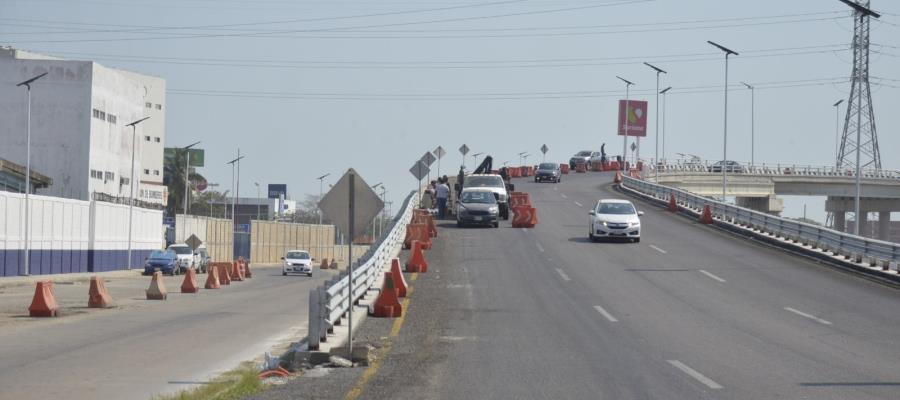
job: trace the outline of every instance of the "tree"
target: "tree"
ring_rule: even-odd
[[[227,208],[229,203],[228,195],[229,191],[220,192],[210,189],[192,196],[191,201],[190,210],[192,214],[222,218],[230,212]]]
[[[169,195],[167,201],[166,211],[168,215],[174,215],[177,213],[185,213],[184,206],[185,184],[185,175],[187,172],[185,169],[186,158],[188,153],[185,149],[174,149],[174,153],[172,157],[166,157],[164,160],[164,174],[163,183],[167,186]],[[206,181],[204,177],[192,169],[189,173],[189,178],[190,182]]]

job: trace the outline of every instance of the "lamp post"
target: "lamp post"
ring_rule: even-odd
[[[191,189],[190,190],[189,181],[190,169],[189,165],[190,155],[190,149],[202,142],[199,141],[182,148],[186,153],[185,174],[184,197],[184,203],[183,210],[185,215],[188,215],[189,198]]]
[[[323,180],[331,174],[327,173],[317,178],[316,178],[320,183],[320,195],[318,199],[317,204],[322,201],[323,191]],[[317,205],[319,220],[319,225],[323,224],[322,223],[322,211]]]
[[[477,157],[485,153],[481,152],[480,152],[478,153],[473,154],[474,162],[476,170],[478,168]]]
[[[256,185],[257,191],[257,221],[261,220],[260,219],[261,202],[260,189],[260,185],[258,182],[254,182],[255,187]]]
[[[840,105],[845,101],[842,99],[833,104],[835,108],[836,117],[835,122],[836,120],[835,129],[835,160],[839,159],[839,135],[840,121],[839,123]],[[839,167],[841,165],[836,164],[836,167]]]
[[[711,41],[706,41],[711,45],[719,49],[725,53],[725,69],[724,114],[723,146],[722,177],[722,200],[724,203],[727,189],[727,180],[726,176],[727,164],[727,135],[728,87],[728,61],[730,55],[739,55],[738,53]]]
[[[667,92],[673,88],[671,86],[666,88],[658,93],[663,95],[663,104],[662,113],[663,119],[662,132],[663,130],[662,139],[662,157],[664,161],[666,158],[666,151],[665,147],[666,139],[666,118],[667,96]]]
[[[654,162],[655,180],[658,181],[659,148],[659,87],[660,73],[667,74],[667,72],[651,64],[644,62],[645,65],[655,70],[656,72],[656,104],[655,139],[655,158]],[[638,148],[638,155],[639,153],[639,146]],[[638,140],[638,144],[640,143]]]
[[[755,87],[744,82],[740,82],[751,91],[751,168],[755,163]]]
[[[379,236],[383,235],[384,215],[384,209],[383,207],[382,213],[382,217],[379,222]],[[382,185],[382,191],[381,195],[383,204],[385,203],[386,189],[386,187]]]
[[[523,157],[527,152],[528,151],[525,151],[518,153],[519,159],[519,164],[520,166],[524,165],[523,162]]]
[[[129,193],[130,191],[129,205],[128,242],[127,249],[127,269],[130,270],[132,261],[132,236],[133,220],[134,192],[135,184],[134,177],[136,146],[136,126],[140,123],[150,118],[149,116],[137,120],[131,123],[126,125],[132,127],[132,139],[131,170],[129,184]]]
[[[624,125],[623,147],[621,169],[623,172],[626,171],[625,165],[625,161],[627,154],[627,143],[629,123],[628,122],[628,111],[630,106],[630,102],[629,94],[630,86],[635,84],[631,82],[624,78],[617,76],[618,79],[626,83],[626,93],[625,114]]]
[[[377,220],[373,219],[372,224],[372,234],[373,244],[375,239],[377,237],[376,232],[376,221]],[[383,184],[384,183],[380,182],[376,184],[371,186],[371,188],[373,191],[379,188],[379,187],[383,187]]]
[[[24,229],[25,238],[24,243],[24,270],[23,275],[30,275],[30,238],[29,234],[30,222],[29,218],[30,208],[30,202],[29,198],[30,192],[30,156],[31,134],[31,84],[49,73],[46,72],[20,83],[16,85],[18,87],[25,86],[27,93],[27,123],[26,156],[25,191],[25,198]]]
[[[231,217],[233,226],[235,225],[236,219],[236,198],[237,192],[234,190],[236,186],[235,173],[235,164],[239,165],[239,161],[244,157],[239,155],[239,149],[238,152],[238,157],[226,163],[232,165],[232,188],[233,192],[232,197],[233,198],[232,205],[232,213]],[[227,205],[226,208],[227,211]]]

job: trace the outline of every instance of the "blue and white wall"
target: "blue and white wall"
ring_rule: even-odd
[[[127,268],[128,207],[115,204],[31,195],[30,200],[30,273],[35,275],[86,272],[98,272]],[[24,255],[25,241],[24,194],[0,192],[0,276],[14,276],[24,273]],[[151,250],[162,248],[164,244],[162,230],[162,211],[143,209],[135,207],[134,211],[132,265],[135,269],[142,267],[144,258]]]

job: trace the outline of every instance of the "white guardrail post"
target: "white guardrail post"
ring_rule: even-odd
[[[622,187],[656,198],[668,200],[668,195],[675,194],[677,204],[696,211],[702,209],[704,205],[710,205],[714,217],[724,221],[777,235],[791,240],[809,244],[831,252],[836,255],[853,256],[854,260],[860,259],[867,260],[873,265],[880,263],[886,265],[900,263],[900,244],[862,237],[792,220],[721,202],[679,189],[629,177],[623,176]]]
[[[406,226],[411,220],[414,208],[418,202],[418,192],[412,192],[405,200],[401,210],[391,223],[387,234],[384,234],[378,243],[372,245],[366,253],[356,262],[354,270],[354,291],[351,295],[354,304],[370,290],[382,272],[389,267],[393,253],[398,249],[405,237]],[[348,310],[347,291],[349,280],[347,273],[341,273],[339,276],[310,291],[309,304],[307,347],[312,350],[318,349],[321,342],[325,340],[334,325],[339,324],[341,319]]]

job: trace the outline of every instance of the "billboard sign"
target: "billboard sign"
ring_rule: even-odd
[[[195,149],[193,148],[188,150],[190,155],[189,165],[193,167],[203,167],[205,163],[205,153],[204,149]],[[167,164],[175,163],[176,156],[182,156],[184,149],[182,148],[170,148],[164,148],[164,159]]]
[[[620,100],[619,104],[618,123],[617,134],[621,136],[625,136],[627,127],[627,136],[632,136],[645,137],[647,133],[648,105],[648,101],[632,100],[627,101],[628,105],[628,110],[626,111],[626,100]],[[627,113],[627,123],[626,120],[626,115]]]
[[[279,198],[280,195],[283,195],[286,199],[287,193],[286,184],[268,184],[268,193],[267,197],[275,199]]]

